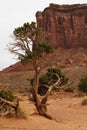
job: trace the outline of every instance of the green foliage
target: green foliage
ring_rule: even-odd
[[[86,77],[81,79],[78,85],[79,92],[80,91],[81,91],[85,93],[87,93],[87,75]]]
[[[16,38],[20,39],[18,38],[25,38],[29,37],[30,39],[34,39],[34,37],[35,35],[33,34],[38,34],[38,30],[39,31],[37,27],[36,28],[36,23],[35,22],[31,22],[31,24],[27,23],[24,23],[23,26],[16,28],[13,32],[13,33],[16,37]]]
[[[47,43],[49,42],[43,42],[43,44],[41,44],[42,48],[43,48],[45,53],[49,53],[53,52],[53,47],[49,44]]]
[[[51,45],[47,43],[49,42],[45,41],[42,30],[39,28],[37,26],[35,22],[31,22],[30,24],[28,23],[24,23],[23,26],[17,28],[13,31],[14,37],[15,35],[15,40],[16,42],[10,45],[12,46],[10,47],[9,51],[17,55],[19,60],[23,63],[31,62],[33,64],[37,61],[35,60],[39,60],[41,58],[46,56],[46,54],[54,52],[53,51],[53,49]]]
[[[39,78],[39,85],[49,85],[49,86],[53,84],[57,81],[57,78],[55,74],[58,74],[59,77],[62,78],[62,82],[61,85],[63,85],[67,84],[68,80],[69,79],[64,76],[66,75],[63,75],[60,69],[61,68],[48,68],[46,73]],[[30,80],[30,84],[33,85],[33,83],[34,79],[32,77]]]
[[[24,59],[27,60],[34,60],[32,61],[37,60],[40,58],[44,56],[44,54],[52,53],[53,51],[53,50],[52,46],[47,43],[49,42],[44,42],[39,44],[38,44],[35,46],[33,51],[27,50],[25,53],[25,55],[22,60]]]
[[[67,89],[66,87],[64,91],[67,92],[73,92],[74,91],[73,88],[69,87]]]
[[[49,86],[53,84],[58,80],[56,76],[57,73],[59,77],[62,78],[62,81],[60,85],[63,85],[67,83],[68,82],[68,78],[65,77],[62,73],[60,69],[61,68],[54,68],[50,67],[52,68],[48,68],[46,74],[42,75],[39,79],[39,91],[38,89],[39,94],[44,95],[47,90],[47,89],[43,87],[46,85],[48,85]]]
[[[60,85],[62,85],[67,84],[68,80],[69,79],[64,76],[66,75],[63,75],[60,69],[61,68],[54,68],[50,67],[52,68],[48,68],[46,73],[44,75],[40,76],[39,81],[39,89],[38,90],[41,95],[43,95],[44,91],[46,92],[48,90],[43,86],[48,85],[49,86],[53,84],[58,80],[56,76],[57,73],[61,79],[62,77],[62,81]],[[31,79],[30,80],[30,84],[33,85],[34,78],[33,78]],[[44,90],[43,91],[43,89],[44,89]]]
[[[29,80],[31,85],[33,86],[34,78],[30,78],[32,79],[26,79]]]
[[[83,99],[81,103],[81,105],[87,105],[87,97]]]
[[[5,99],[9,101],[13,101],[15,97],[13,91],[10,89],[3,89],[5,90],[1,90],[0,93],[0,97]]]
[[[57,81],[57,78],[55,74],[59,74],[58,75],[61,79],[62,77],[62,81],[61,85],[65,85],[68,81],[68,78],[65,77],[65,75],[63,75],[60,69],[61,68],[51,68],[53,67],[47,69],[47,73],[41,76],[39,80],[39,82],[40,84],[51,85]]]
[[[49,78],[47,74],[42,75],[39,79],[39,84],[48,85],[50,85],[49,80],[50,82],[50,76]]]

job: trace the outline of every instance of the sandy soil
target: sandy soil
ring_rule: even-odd
[[[31,102],[30,103],[26,97],[26,100],[21,101],[21,107],[22,105],[25,110],[28,115],[28,119],[24,120],[26,119],[7,118],[2,117],[1,119],[0,117],[0,130],[87,130],[87,106],[81,106],[81,102],[83,99],[84,98],[73,97],[68,95],[68,94],[64,96],[60,95],[55,95],[54,93],[54,96],[49,98],[48,104],[49,102],[48,109],[48,113],[52,115],[57,121],[57,122],[54,120],[49,120],[45,118],[38,115],[39,114],[33,114],[36,112],[35,109],[34,105]]]

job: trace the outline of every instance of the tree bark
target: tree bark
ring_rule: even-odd
[[[18,102],[17,104],[13,102],[8,101],[0,97],[0,102],[1,102],[5,103],[9,105],[15,109],[18,107]]]
[[[47,101],[48,97],[50,94],[52,90],[55,86],[60,84],[61,80],[61,78],[60,78],[58,77],[60,76],[56,75],[58,79],[56,83],[50,86],[49,87],[48,91],[47,92],[43,98],[42,99],[42,100],[39,99],[38,94],[38,80],[39,80],[38,76],[39,78],[38,73],[35,73],[35,77],[34,82],[32,89],[32,93],[34,102],[37,110],[39,114],[51,120],[54,119],[48,114],[47,113]]]
[[[10,109],[8,108],[13,108],[15,110],[15,114],[18,115],[19,107],[19,100],[16,101],[18,102],[14,102],[8,101],[0,97],[0,106],[1,104],[0,108],[0,112],[3,113],[3,116],[7,111],[8,113]],[[4,112],[5,110],[5,113]]]

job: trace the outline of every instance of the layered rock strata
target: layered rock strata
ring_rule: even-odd
[[[45,37],[46,40],[55,47],[64,47],[68,48],[73,47],[77,47],[81,46],[83,47],[87,47],[87,4],[83,4],[69,5],[64,5],[50,4],[49,7],[45,8],[41,13],[41,11],[37,11],[36,16],[37,23],[38,27],[42,28],[42,29],[45,33],[46,34]]]

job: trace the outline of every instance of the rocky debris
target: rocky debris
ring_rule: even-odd
[[[87,67],[87,48],[68,48],[70,49],[62,48],[56,48],[54,51],[54,53],[49,55],[50,56],[47,56],[43,63],[43,68],[41,69],[44,69],[50,66],[50,67],[54,66],[62,68],[72,67],[79,66]],[[31,64],[22,65],[20,62],[17,63],[3,70],[2,72],[4,72],[8,73],[9,76],[9,73],[15,72],[13,77],[9,77],[11,78],[9,79],[8,79],[8,75],[7,78],[7,80],[9,80],[9,82],[12,82],[10,81],[14,80],[15,77],[21,77],[22,71],[23,72],[25,72],[27,71],[27,76],[28,74],[28,70],[30,74],[31,72],[31,76],[32,74],[33,66],[32,68]],[[4,73],[3,75],[0,71],[0,77],[1,75],[0,82],[4,81],[2,82],[4,83],[6,82],[6,80],[4,80]],[[23,82],[21,80],[21,78],[20,78],[18,82],[19,83],[21,81],[23,85]],[[25,77],[25,73],[23,75],[23,77]],[[16,73],[17,71],[18,73],[18,74]]]
[[[68,58],[65,60],[65,64],[72,64],[73,62],[73,60]]]

